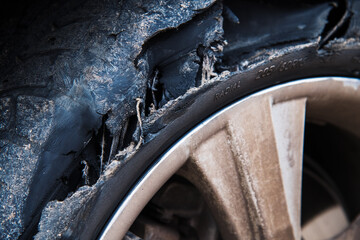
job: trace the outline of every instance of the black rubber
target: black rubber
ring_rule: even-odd
[[[89,220],[86,224],[82,225],[86,230],[80,234],[85,239],[95,233],[89,231],[92,229],[101,228],[102,221],[98,222],[98,219],[102,218],[106,220],[105,212],[112,212],[117,201],[119,203],[126,193],[146,169],[165,151],[178,139],[198,123],[216,111],[236,100],[256,91],[271,86],[293,80],[317,76],[340,76],[359,77],[354,72],[359,66],[350,58],[358,56],[360,53],[359,47],[342,53],[336,57],[332,57],[332,61],[324,63],[322,57],[310,57],[311,50],[307,49],[296,53],[290,54],[285,58],[275,60],[254,69],[254,72],[242,73],[214,86],[209,86],[201,91],[199,96],[189,96],[183,101],[177,104],[166,114],[155,123],[150,129],[157,133],[157,136],[150,142],[142,147],[138,153],[120,170],[116,174],[113,179],[109,180],[102,190],[102,195],[92,207],[91,215],[96,221]],[[254,83],[258,71],[274,65],[281,64],[286,60],[291,61],[302,58],[307,60],[302,68],[296,72],[281,74],[276,74]],[[341,66],[343,63],[348,64],[347,67]],[[118,192],[112,192],[115,187]],[[316,52],[316,48],[312,48],[313,52]],[[221,100],[215,100],[220,96]],[[325,58],[326,61],[331,58]],[[340,61],[341,64],[335,62]]]
[[[41,214],[42,218],[38,238],[48,229],[59,232],[62,239],[94,239],[101,231],[104,224],[129,190],[154,161],[182,136],[198,123],[230,103],[259,90],[281,83],[303,78],[321,76],[339,76],[360,77],[359,2],[338,1],[336,7],[326,1],[288,3],[288,1],[199,2],[190,6],[173,10],[160,8],[157,1],[140,2],[124,1],[119,8],[117,1],[95,4],[90,1],[72,1],[64,4],[60,1],[53,3],[38,2],[26,7],[27,15],[17,22],[17,31],[11,32],[11,25],[3,25],[0,45],[3,50],[0,60],[1,81],[0,96],[2,113],[0,120],[1,159],[2,194],[0,199],[9,200],[4,194],[11,193],[18,200],[13,203],[14,207],[0,211],[0,220],[6,220],[0,238],[5,239],[29,239],[36,233]],[[89,188],[82,177],[83,161],[93,170],[91,182],[95,183],[99,177],[99,157],[103,152],[101,146],[103,135],[106,140],[105,159],[113,158],[114,152],[126,149],[132,142],[137,143],[141,134],[145,142],[132,158],[120,157],[121,166],[104,179]],[[44,225],[47,217],[60,218],[64,212],[41,212],[53,200],[69,200],[72,192],[83,194],[73,211],[66,224],[53,222]],[[210,56],[213,61],[214,71],[218,74],[228,70],[230,76],[201,86],[204,58]],[[148,26],[150,30],[139,37],[133,28],[146,16],[156,13],[160,11],[163,15],[159,22]],[[26,173],[27,179],[23,184],[24,194],[12,189],[10,177],[12,170],[19,174]],[[140,134],[136,110],[136,98],[142,98],[141,110],[143,121],[143,127]],[[32,158],[26,170],[21,166],[21,158]],[[225,45],[224,40],[229,42],[222,53],[213,49]],[[6,219],[12,211],[16,213],[15,221]],[[151,106],[163,110],[153,113],[149,110]],[[187,89],[199,87],[188,94]],[[32,33],[47,33],[40,37]],[[37,136],[28,131],[36,129]],[[21,40],[24,35],[27,39],[23,44]],[[178,1],[167,3],[175,6]],[[30,149],[23,147],[32,144]]]

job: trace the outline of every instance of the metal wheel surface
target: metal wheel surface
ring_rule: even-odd
[[[350,219],[340,200],[314,216],[305,224],[301,224],[302,186],[302,177],[309,174],[303,172],[305,122],[323,125],[331,124],[360,138],[360,95],[359,80],[350,78],[328,77],[299,80],[270,88],[251,95],[232,104],[205,120],[176,143],[148,170],[119,206],[99,239],[122,239],[142,210],[160,188],[175,174],[189,181],[200,193],[217,226],[207,224],[207,232],[216,229],[221,234],[203,235],[199,239],[321,239],[335,237],[353,239],[356,233],[356,220]],[[179,234],[160,234],[157,239],[181,239]],[[355,220],[349,228],[349,220]]]

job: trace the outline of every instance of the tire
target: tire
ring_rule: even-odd
[[[0,217],[2,224],[0,239],[71,239],[96,239],[118,205],[147,169],[168,149],[191,129],[209,116],[235,101],[263,89],[298,79],[325,76],[343,76],[359,78],[360,74],[359,1],[339,2],[335,6],[325,1],[288,3],[284,1],[262,2],[223,2],[199,1],[180,4],[174,0],[165,5],[157,1],[138,2],[132,1],[112,1],[95,3],[91,1],[51,2],[39,2],[28,5],[24,2],[19,3],[25,15],[18,14],[15,7],[8,9],[9,20],[2,25],[0,67],[1,78],[0,93],[1,108],[0,129],[1,158],[0,165],[1,182],[0,197],[2,205]],[[252,22],[259,24],[256,29],[247,24]]]

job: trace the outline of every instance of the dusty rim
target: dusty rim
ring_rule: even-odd
[[[301,239],[302,234],[301,223],[301,194],[304,132],[305,120],[309,122],[326,122],[352,133],[360,138],[360,83],[358,79],[338,77],[326,77],[300,80],[276,86],[259,92],[234,103],[205,120],[176,143],[148,170],[119,206],[101,234],[100,239],[121,239],[130,227],[143,208],[166,181],[176,173],[186,178],[199,189],[210,208],[219,228],[223,239],[240,239],[240,235],[246,239]],[[344,229],[336,229],[331,235],[337,234]],[[351,229],[343,234],[349,234]]]

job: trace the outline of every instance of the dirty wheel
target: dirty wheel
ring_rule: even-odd
[[[357,231],[359,202],[353,202],[353,192],[347,190],[359,188],[359,177],[356,172],[360,169],[359,156],[360,138],[360,91],[358,79],[330,77],[300,80],[270,88],[251,95],[232,104],[208,118],[179,140],[149,168],[120,205],[109,222],[100,239],[120,239],[125,235],[133,220],[136,221],[129,230],[144,239],[331,239],[355,239],[359,236]]]
[[[0,155],[0,239],[138,239],[293,239],[356,238],[359,231],[357,217],[360,212],[360,161],[360,95],[359,91],[360,61],[360,2],[348,0],[284,1],[236,1],[224,0],[172,1],[152,0],[146,1],[118,0],[96,1],[89,0],[57,1],[40,0],[30,4],[18,0],[17,4],[3,11],[0,27]]]

